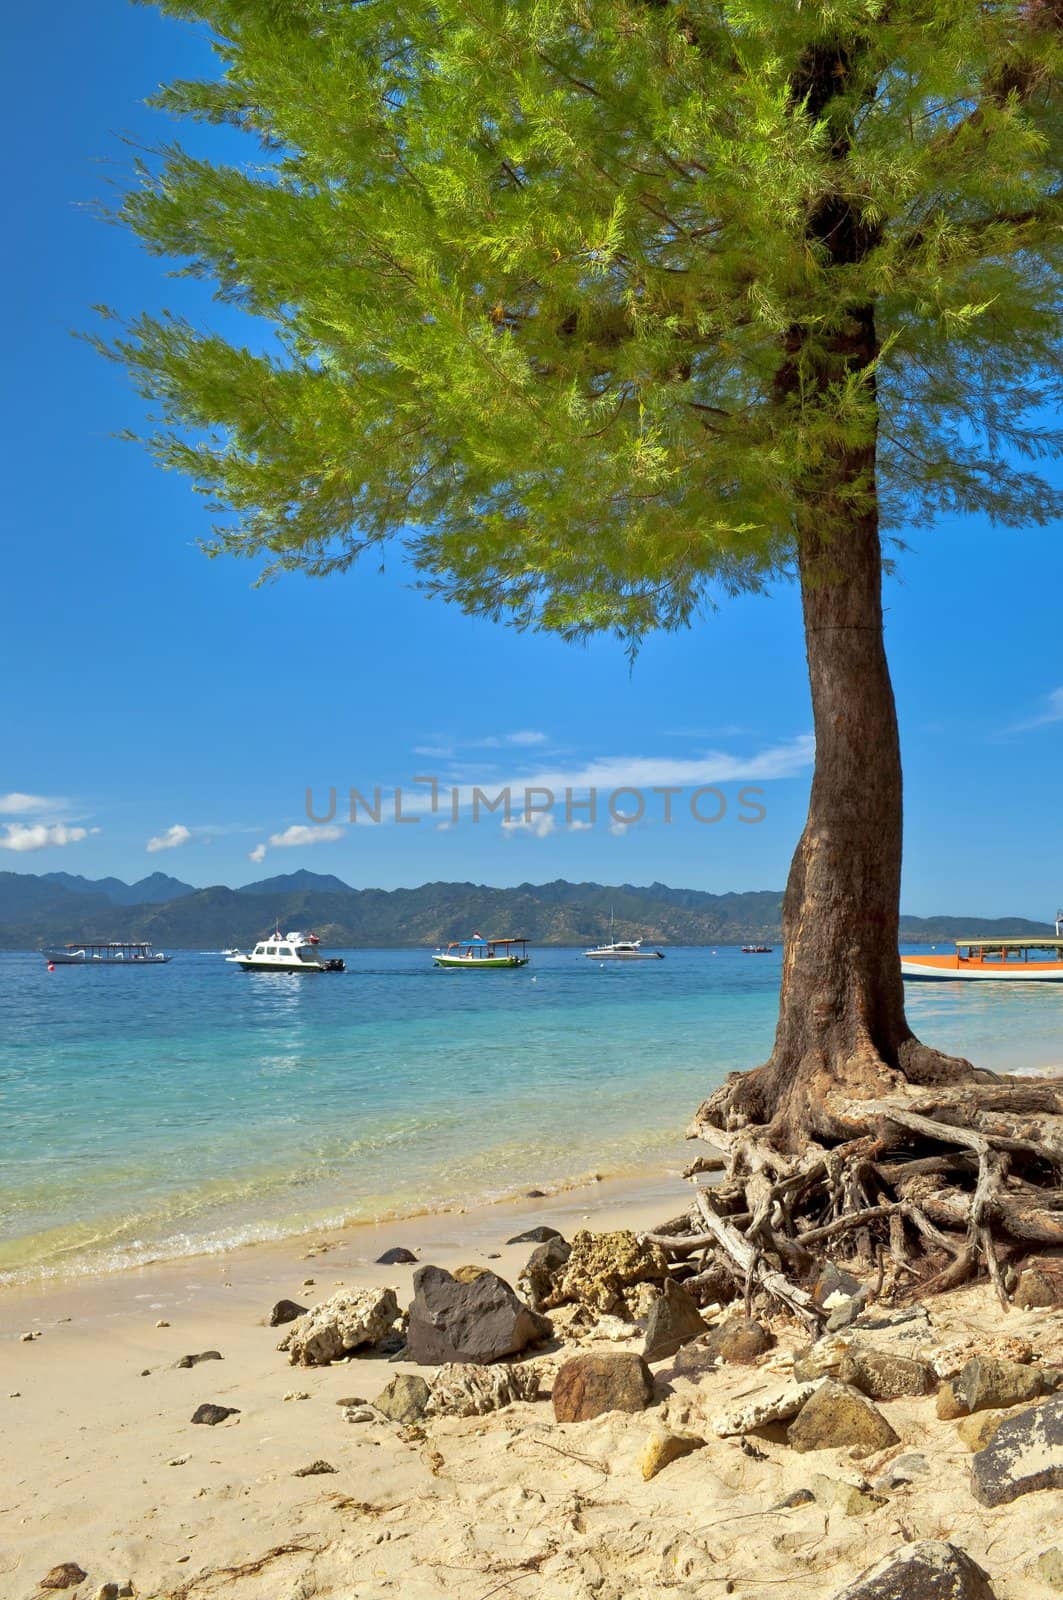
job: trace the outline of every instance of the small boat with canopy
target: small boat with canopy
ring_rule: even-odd
[[[954,954],[935,954],[902,955],[900,959],[903,978],[915,981],[1063,982],[1063,911],[1056,914],[1056,937],[1002,939],[978,936],[956,940]]]
[[[71,943],[59,948],[47,949],[42,952],[50,966],[59,965],[153,966],[167,963],[172,959],[168,955],[154,951],[150,943],[141,941],[118,941],[96,942],[87,941],[80,943]]]
[[[477,933],[470,940],[454,941],[434,953],[433,962],[438,967],[453,970],[480,971],[519,968],[528,964],[527,939],[514,937],[489,939]]]

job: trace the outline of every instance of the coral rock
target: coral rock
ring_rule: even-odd
[[[288,1351],[290,1363],[311,1366],[327,1365],[350,1351],[376,1344],[390,1332],[399,1315],[397,1299],[392,1288],[372,1288],[360,1290],[341,1291],[294,1321],[278,1345],[278,1350]]]
[[[540,1378],[538,1371],[530,1366],[512,1365],[494,1366],[453,1364],[442,1367],[431,1383],[424,1414],[464,1417],[487,1414],[521,1401],[533,1401],[538,1397]]]
[[[624,1292],[643,1282],[664,1282],[668,1276],[667,1259],[659,1246],[639,1240],[633,1232],[626,1230],[594,1234],[582,1229],[573,1236],[571,1256],[554,1291],[555,1302],[576,1301],[599,1313],[629,1315],[629,1308]]]

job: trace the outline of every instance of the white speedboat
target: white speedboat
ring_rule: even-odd
[[[307,973],[346,970],[343,959],[326,957],[320,952],[318,936],[294,931],[282,934],[277,928],[267,939],[259,941],[249,953],[235,951],[225,957],[226,961],[248,971],[293,972]]]
[[[642,938],[635,940],[614,940],[609,943],[583,952],[585,958],[595,960],[609,960],[628,961],[665,959],[662,951],[654,949],[642,949]]]

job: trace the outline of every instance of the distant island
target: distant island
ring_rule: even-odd
[[[157,948],[219,948],[250,942],[272,931],[275,918],[285,926],[315,931],[329,945],[352,948],[432,946],[479,931],[495,936],[520,935],[539,945],[580,946],[607,937],[614,917],[616,938],[645,937],[648,942],[676,945],[727,945],[781,940],[781,890],[716,893],[653,884],[645,886],[555,882],[499,888],[465,882],[437,882],[410,889],[353,888],[334,876],[302,870],[233,888],[220,885],[199,889],[158,872],[131,885],[114,878],[93,880],[58,871],[41,875],[0,872],[0,949],[31,949],[72,939],[150,940]],[[901,917],[901,939],[933,942],[967,934],[1002,937],[1040,937],[1053,933],[1052,925],[1016,917],[995,919],[947,915],[928,918]]]

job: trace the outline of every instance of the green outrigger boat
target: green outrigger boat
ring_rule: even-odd
[[[517,968],[528,964],[527,940],[522,938],[487,939],[476,933],[471,940],[451,942],[445,949],[437,950],[433,956],[434,965],[454,970],[492,970]]]

